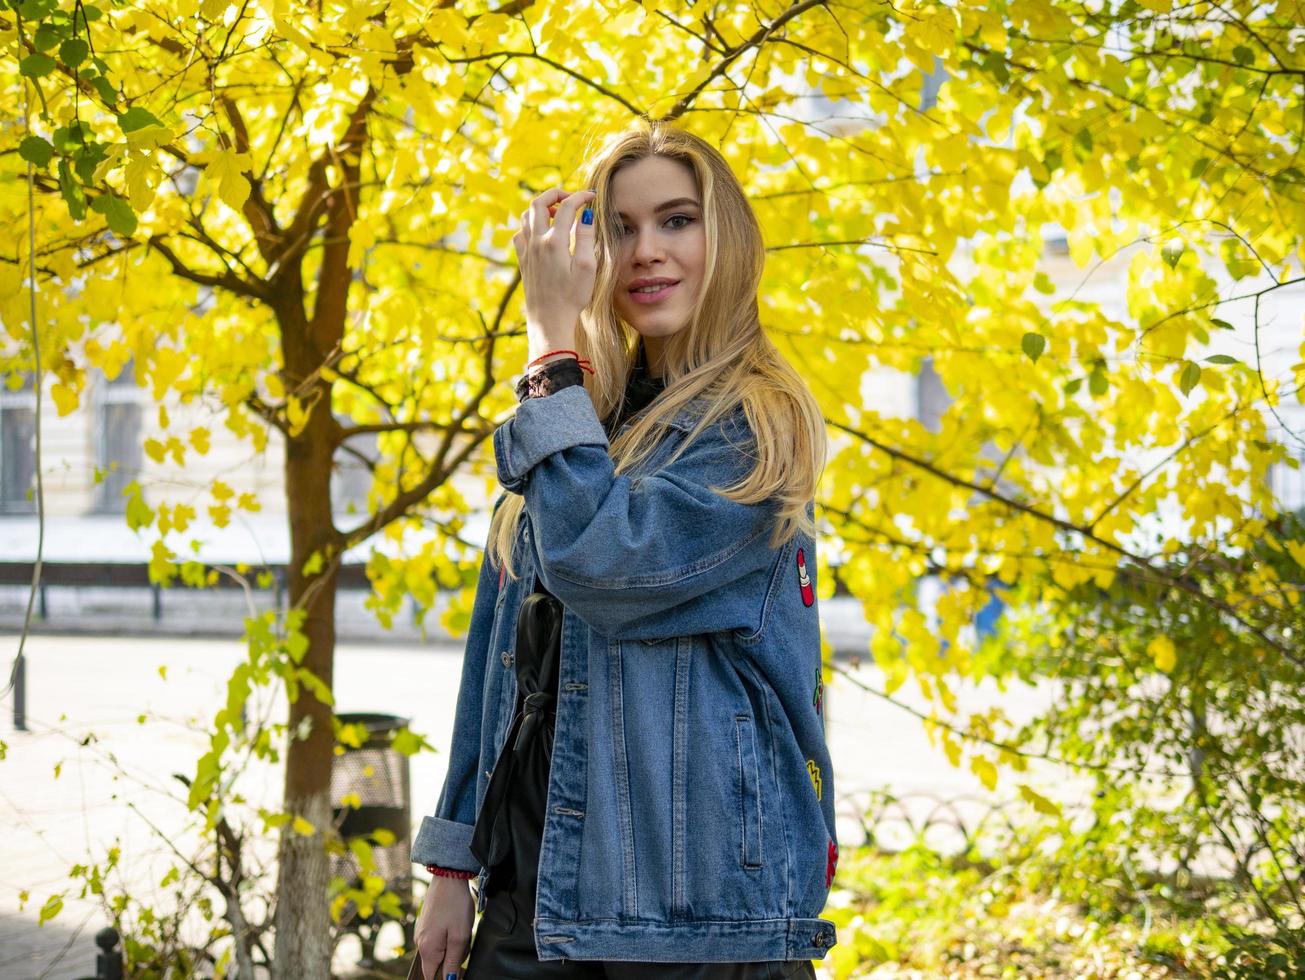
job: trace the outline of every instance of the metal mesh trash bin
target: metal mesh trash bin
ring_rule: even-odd
[[[335,826],[344,842],[385,829],[394,834],[394,844],[387,846],[371,845],[377,874],[385,879],[387,889],[399,895],[405,914],[401,921],[407,948],[412,948],[415,924],[413,912],[410,825],[410,780],[408,756],[390,747],[394,734],[408,725],[410,719],[388,714],[358,713],[336,715],[342,724],[364,724],[368,734],[361,747],[343,746],[344,751],[333,758],[331,796]],[[341,934],[355,932],[362,945],[364,963],[374,962],[376,935],[388,919],[376,910],[366,918],[360,917],[353,903],[348,904],[341,915]],[[346,854],[331,857],[331,873],[356,886],[361,878],[359,861],[346,847]],[[341,805],[352,793],[357,795],[356,805]]]

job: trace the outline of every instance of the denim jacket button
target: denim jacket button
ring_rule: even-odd
[[[511,667],[513,656],[509,651],[505,650],[501,652],[500,658],[504,667]]]

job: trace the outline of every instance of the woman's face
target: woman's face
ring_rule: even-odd
[[[661,349],[661,339],[685,328],[703,277],[706,248],[702,209],[691,170],[681,162],[653,155],[623,167],[611,179],[611,200],[622,224],[617,253],[617,279],[614,301],[616,313],[645,338],[645,347],[657,360]],[[653,292],[631,292],[644,280],[670,280],[676,284]]]

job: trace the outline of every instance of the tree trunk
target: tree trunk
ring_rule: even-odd
[[[301,686],[297,700],[289,705],[289,737],[285,761],[284,810],[305,819],[315,828],[312,834],[300,834],[290,823],[283,829],[279,849],[273,977],[277,980],[305,980],[330,976],[331,938],[327,892],[329,880],[323,833],[331,827],[330,787],[334,744],[331,708]],[[312,672],[331,691],[333,683],[338,536],[331,515],[330,484],[337,423],[330,412],[331,388],[318,379],[304,396],[319,396],[302,431],[286,439],[286,488],[291,547],[288,587],[291,606],[307,610],[302,628],[309,642],[301,666]],[[312,341],[309,323],[281,321],[287,389],[297,386],[322,363],[323,355]],[[316,552],[322,556],[320,571],[305,577],[304,566]]]

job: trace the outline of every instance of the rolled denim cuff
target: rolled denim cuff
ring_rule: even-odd
[[[496,429],[493,438],[499,483],[508,491],[521,493],[530,471],[540,462],[555,453],[579,445],[595,445],[607,448],[609,443],[606,433],[598,418],[587,390],[581,385],[572,385],[546,396],[528,399],[521,403],[512,418]]]
[[[482,869],[470,850],[473,826],[431,816],[425,816],[412,846],[411,857],[412,862],[423,866],[433,864],[446,869],[478,872]]]

